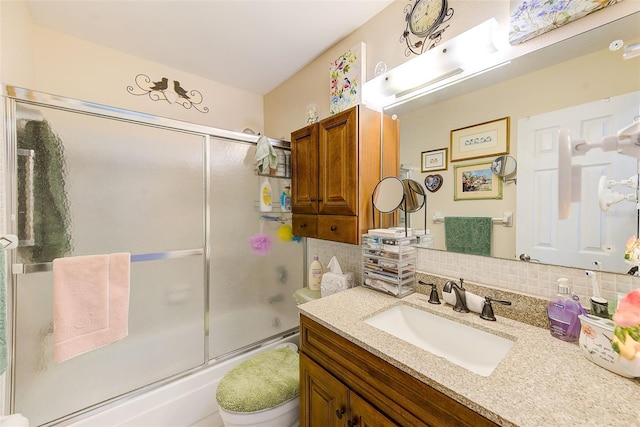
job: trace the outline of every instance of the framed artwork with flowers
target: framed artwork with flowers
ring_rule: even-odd
[[[343,53],[330,64],[330,114],[334,114],[343,111],[360,103],[361,99],[362,85],[366,78],[366,47],[364,41],[360,43]]]
[[[509,41],[512,45],[524,42],[539,35],[555,29],[599,10],[617,3],[622,0],[557,0],[553,1],[537,0],[510,0],[510,7],[511,11],[510,18]]]

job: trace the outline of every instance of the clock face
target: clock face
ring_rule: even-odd
[[[427,34],[439,23],[443,9],[445,8],[445,0],[417,0],[417,2],[410,14],[409,23],[409,28],[414,35],[422,36]]]

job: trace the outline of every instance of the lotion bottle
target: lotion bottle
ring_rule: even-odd
[[[268,212],[272,211],[272,188],[267,177],[264,177],[263,181],[260,187],[259,202],[261,212]]]
[[[569,286],[567,285],[568,279],[564,278],[557,279],[558,285],[558,292],[556,296],[551,298],[547,306],[547,310],[550,330],[550,334],[556,338],[568,342],[577,342],[579,338],[581,325],[578,316],[581,312],[579,304],[573,300]]]
[[[313,260],[309,266],[308,279],[308,286],[309,290],[319,291],[321,288],[321,283],[323,272],[322,266],[319,260],[318,255],[314,255]]]

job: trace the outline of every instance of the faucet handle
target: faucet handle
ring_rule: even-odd
[[[496,302],[505,305],[511,305],[511,301],[495,299],[485,295],[485,300],[480,317],[485,320],[496,321],[496,319],[493,311],[492,302]]]
[[[430,294],[430,296],[428,302],[432,304],[441,304],[437,290],[436,284],[432,283],[427,283],[419,279],[419,283],[426,286],[431,286],[432,288]]]

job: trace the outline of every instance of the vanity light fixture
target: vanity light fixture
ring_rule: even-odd
[[[640,43],[633,43],[624,47],[623,55],[623,59],[627,60],[628,59],[634,58],[640,56]]]
[[[363,88],[363,102],[375,108],[381,108],[440,89],[496,67],[490,54],[499,51],[500,45],[497,35],[498,25],[496,19],[492,18],[442,44],[437,46],[414,58],[364,83]],[[455,80],[455,75],[461,78]]]

